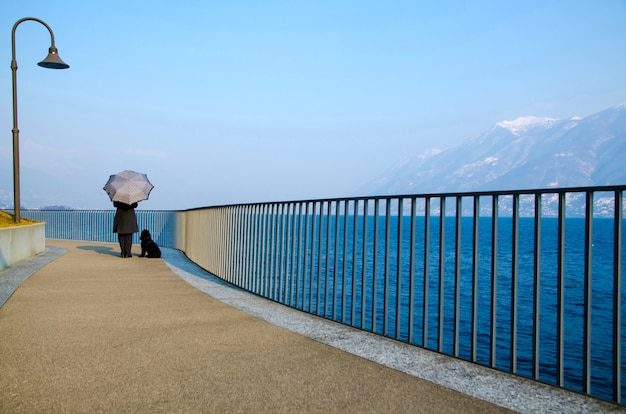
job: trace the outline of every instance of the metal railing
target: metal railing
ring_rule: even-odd
[[[187,242],[200,248],[187,255],[211,272],[236,285],[287,306],[414,345],[621,404],[624,391],[622,386],[624,330],[621,316],[624,294],[621,285],[623,247],[623,186],[607,187],[329,199],[223,206],[193,212],[202,216],[203,225],[186,224],[204,231],[202,243]]]
[[[33,220],[46,222],[45,231],[46,238],[50,238],[107,242],[117,242],[117,235],[112,233],[115,210],[21,210],[22,217]],[[136,210],[138,225],[140,230],[145,228],[149,229],[155,242],[164,246],[175,247],[175,230],[176,212],[170,211]],[[139,243],[138,234],[133,234],[133,243]]]
[[[622,356],[625,334],[622,317],[625,294],[622,283],[624,244],[622,231],[624,186],[387,196],[277,202],[220,206],[178,212],[185,217],[172,229],[163,224],[163,233],[177,233],[181,244],[162,244],[180,248],[195,262],[226,281],[284,305],[351,326],[451,356],[621,404],[624,393],[622,377],[626,363]],[[59,226],[55,217],[48,216],[46,229]],[[70,231],[49,237],[75,238],[75,232]],[[165,224],[177,221],[163,212]],[[61,228],[79,225],[72,221]],[[80,216],[100,213],[78,212]]]

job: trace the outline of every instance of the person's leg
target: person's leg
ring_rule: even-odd
[[[130,234],[124,234],[124,250],[126,253],[126,257],[132,257],[131,251],[132,245],[132,233]]]
[[[126,253],[124,245],[124,235],[118,233],[118,240],[120,248],[122,258],[126,257]]]

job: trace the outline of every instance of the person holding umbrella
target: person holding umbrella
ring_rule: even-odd
[[[138,224],[135,209],[140,201],[148,199],[150,193],[154,186],[150,182],[145,174],[139,173],[132,171],[126,170],[116,174],[111,175],[104,188],[116,209],[113,225],[113,233],[117,233],[122,258],[131,257],[132,235],[138,232]]]
[[[125,203],[114,200],[113,204],[116,209],[113,226],[113,233],[118,233],[118,239],[121,251],[121,258],[132,257],[131,251],[132,245],[132,234],[138,232],[138,225],[136,215],[134,210],[138,205],[136,202],[129,205]]]

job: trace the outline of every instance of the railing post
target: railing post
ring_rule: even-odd
[[[621,360],[622,351],[621,347],[622,329],[622,320],[621,315],[622,309],[621,302],[622,282],[621,284],[622,268],[622,211],[623,205],[622,200],[623,194],[622,190],[615,190],[614,195],[615,200],[614,207],[614,238],[613,283],[613,400],[619,404],[622,402],[621,393]]]
[[[497,347],[497,295],[498,271],[497,267],[498,261],[498,223],[499,215],[498,211],[499,207],[499,199],[497,194],[492,195],[492,238],[491,242],[492,246],[491,251],[491,337],[490,366],[497,367],[497,357],[496,353]]]

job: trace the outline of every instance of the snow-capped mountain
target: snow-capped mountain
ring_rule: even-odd
[[[543,117],[528,116],[526,117],[520,117],[515,120],[511,121],[501,121],[495,125],[509,130],[514,135],[521,135],[533,128],[542,127],[546,129],[550,128],[558,119]]]
[[[626,155],[626,103],[584,118],[575,117],[564,120],[536,117],[521,117],[511,121],[503,121],[456,147],[444,151],[411,158],[398,162],[379,177],[360,188],[357,195],[425,194],[429,193],[575,187],[626,184],[626,170],[624,162]]]

